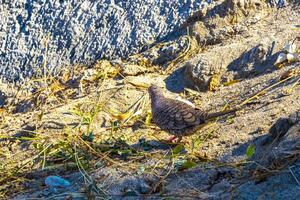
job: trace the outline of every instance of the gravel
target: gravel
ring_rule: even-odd
[[[42,74],[47,73],[56,73],[65,67],[73,65],[77,63],[90,64],[101,58],[111,59],[124,58],[129,55],[138,52],[143,46],[151,44],[156,41],[165,38],[180,27],[194,12],[200,10],[213,0],[206,0],[162,1],[150,0],[146,1],[138,0],[130,0],[126,1],[116,0],[84,1],[70,0],[37,1],[30,0],[22,1],[12,0],[14,1],[3,0],[0,6],[0,76],[3,80],[14,81],[22,81],[26,78],[38,73]]]

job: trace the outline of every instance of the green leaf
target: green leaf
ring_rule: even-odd
[[[94,134],[91,130],[91,133],[90,131],[88,135],[83,134],[82,137],[82,138],[84,141],[93,142],[94,140]]]
[[[255,151],[255,146],[256,145],[252,144],[248,146],[246,151],[246,155],[249,159],[250,158],[254,155]]]
[[[197,139],[193,140],[193,147],[195,148],[199,148],[200,146],[203,142],[203,140],[199,137],[200,138],[195,138]]]
[[[194,162],[190,160],[188,160],[183,163],[182,164],[180,168],[180,170],[189,169],[195,167],[197,164]]]
[[[173,150],[173,154],[174,156],[179,154],[184,148],[185,147],[181,144],[179,145],[177,145]]]

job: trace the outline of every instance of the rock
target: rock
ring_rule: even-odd
[[[142,181],[139,185],[138,190],[141,194],[145,194],[150,193],[152,189],[146,182]]]
[[[277,68],[281,68],[284,64],[289,63],[297,62],[300,61],[300,57],[297,51],[298,48],[297,48],[296,44],[291,43],[287,43],[282,50],[282,52],[278,54],[277,58],[274,64]]]
[[[138,175],[134,173],[128,174],[124,171],[121,170],[123,169],[117,169],[109,167],[105,167],[107,168],[103,168],[96,170],[92,176],[93,176],[95,180],[99,179],[102,180],[98,182],[99,187],[105,189],[109,195],[114,196],[119,196],[123,197],[135,195],[133,196],[139,196],[143,194],[149,193],[152,189],[148,183],[148,181],[152,181],[151,180],[147,180],[149,179],[143,175]]]
[[[142,73],[148,72],[151,70],[144,67],[138,65],[132,64],[123,64],[125,65],[121,65],[121,71],[122,75],[127,76],[134,76],[138,75]]]
[[[210,190],[210,192],[215,193],[222,193],[230,188],[231,185],[230,184],[227,180],[222,180],[222,181],[214,185],[213,186]]]
[[[196,21],[191,27],[191,35],[196,37],[197,42],[200,44],[202,44],[206,42],[207,41],[213,41],[213,39],[208,28],[207,29],[203,21]]]
[[[160,43],[157,45],[148,50],[141,54],[146,58],[149,59],[150,62],[155,65],[159,65],[163,67],[165,69],[167,65],[178,57],[179,57],[182,52],[188,47],[193,48],[193,46],[189,43],[192,43],[188,37],[180,37],[165,43]]]
[[[287,199],[291,200],[295,200],[299,199],[299,188],[295,180],[289,170],[287,170],[277,174],[273,176],[260,183],[256,183],[255,181],[249,181],[234,189],[231,193],[229,199],[237,199],[258,200],[274,200],[272,199],[283,200]],[[298,169],[299,171],[299,166]]]
[[[294,113],[289,116],[288,119],[291,124],[296,124],[300,122],[300,111],[298,111]]]
[[[50,72],[55,73],[63,66],[68,66],[80,63],[89,65],[102,58],[110,59],[119,58],[124,58],[131,54],[139,52],[143,46],[151,45],[158,40],[165,38],[174,31],[180,28],[180,25],[186,21],[191,14],[199,9],[206,2],[201,0],[193,1],[140,1],[142,0],[118,1],[113,0],[107,1],[86,1],[79,3],[74,0],[63,0],[61,1],[5,1],[1,3],[0,14],[3,17],[0,22],[0,69],[2,78],[11,81],[23,80],[37,73],[36,69],[42,67],[46,67]]]
[[[247,26],[253,24],[267,16],[268,12],[267,13],[268,7],[265,1],[259,0],[226,0],[219,4],[208,11],[205,16],[201,15],[200,20],[196,20],[195,22],[190,24],[191,35],[195,36],[199,44],[204,45],[210,45],[217,44],[223,42],[227,38],[237,33],[247,32]]]
[[[268,0],[268,1],[272,6],[276,6],[280,8],[288,5],[288,1],[286,0]]]
[[[254,163],[258,163],[253,177],[257,181],[248,181],[247,183],[237,187],[233,193],[231,193],[231,198],[254,199],[290,199],[294,200],[298,199],[299,189],[299,185],[300,159],[299,149],[300,147],[300,111],[296,111],[287,118],[281,118],[274,124],[270,130],[270,133],[267,137],[269,141],[267,144],[263,142],[265,140],[258,140],[256,144],[257,149],[255,150]]]
[[[7,97],[5,93],[0,90],[0,108],[4,106],[5,105],[7,101]]]
[[[211,81],[213,79],[214,75],[222,74],[222,73],[225,69],[221,66],[220,65],[216,65],[214,61],[218,58],[211,58],[207,57],[204,55],[199,55],[194,58],[186,63],[185,66],[186,70],[185,71],[185,79],[188,80],[192,81],[193,84],[196,89],[199,89],[203,91],[208,89]]]
[[[264,139],[257,143],[257,148],[254,159],[264,168],[272,170],[282,169],[287,166],[295,162],[300,156],[298,150],[300,147],[300,134],[299,136],[300,130],[300,111],[297,111],[289,116],[288,118],[280,118],[270,129],[269,134]],[[260,169],[260,167],[257,169],[264,171],[264,169]]]
[[[228,67],[229,70],[235,72],[235,78],[245,78],[251,76],[249,75],[253,75],[261,73],[267,70],[267,69],[266,65],[270,57],[269,58],[269,53],[271,48],[272,47],[267,44],[263,43],[261,43],[251,49],[246,51],[238,58],[231,63]]]
[[[13,113],[23,113],[31,111],[35,108],[35,104],[33,100],[31,99],[27,100],[23,100],[16,105],[14,111],[13,109]]]
[[[297,49],[297,46],[295,44],[289,43],[285,45],[283,49],[284,53],[296,53]]]

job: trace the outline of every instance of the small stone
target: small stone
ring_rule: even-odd
[[[152,188],[147,184],[145,182],[141,182],[138,189],[141,194],[146,194],[150,192]]]
[[[300,122],[300,111],[298,111],[290,115],[288,119],[291,124],[295,124]]]
[[[185,74],[186,80],[190,80],[192,81],[195,88],[199,89],[204,91],[208,89],[211,80],[214,75],[219,73],[220,69],[215,67],[216,66],[212,64],[208,58],[199,55],[185,64]]]

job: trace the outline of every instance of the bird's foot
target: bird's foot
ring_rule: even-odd
[[[179,144],[180,144],[180,142],[182,138],[183,137],[172,136],[172,137],[168,139],[163,141],[165,143],[174,145]]]
[[[169,138],[168,141],[171,142],[176,142],[176,140],[178,137],[177,136],[173,136]]]

